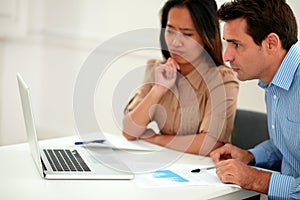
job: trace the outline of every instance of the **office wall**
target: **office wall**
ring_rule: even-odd
[[[163,0],[132,0],[128,1],[108,0],[14,0],[13,6],[19,6],[15,17],[27,20],[20,20],[19,29],[11,29],[15,32],[19,30],[19,34],[0,34],[0,145],[16,143],[27,141],[16,79],[16,74],[20,72],[31,89],[32,105],[40,138],[49,138],[77,134],[76,125],[74,121],[72,104],[74,87],[78,73],[90,52],[103,42],[121,33],[135,29],[159,27],[159,16],[158,12],[164,2]],[[263,91],[256,86],[257,81],[249,81],[241,83],[238,107],[258,111],[265,112],[263,96]],[[108,79],[114,81],[127,70],[132,70],[134,66],[144,65],[148,57],[160,57],[159,51],[147,52],[142,51],[119,59],[113,63],[113,71],[108,72]],[[109,114],[112,109],[100,101],[95,104],[97,119],[101,121],[101,125],[105,131],[114,132],[120,132],[113,116]],[[289,0],[298,18],[300,11],[299,0]],[[96,93],[94,98],[109,102],[109,98]],[[105,88],[110,93],[115,86],[108,81]],[[134,80],[138,82],[142,80],[142,75]],[[218,4],[226,1],[219,0]]]

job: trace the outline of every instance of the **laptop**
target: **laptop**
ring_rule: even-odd
[[[62,147],[58,146],[52,147],[40,147],[38,141],[37,132],[35,127],[29,92],[29,88],[19,73],[17,76],[25,124],[30,150],[34,161],[41,176],[46,179],[88,179],[111,180],[126,180],[133,179],[134,175],[125,164],[118,159],[114,154],[112,148],[98,148],[93,152],[85,147],[69,146],[71,147]],[[100,161],[105,160],[105,163]]]

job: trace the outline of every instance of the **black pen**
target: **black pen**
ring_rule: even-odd
[[[216,167],[210,167],[206,168],[201,168],[203,169],[197,168],[190,171],[193,173],[198,173],[202,171],[200,170],[206,170],[213,169]]]

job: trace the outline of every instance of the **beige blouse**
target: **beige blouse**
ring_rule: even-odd
[[[231,142],[231,138],[232,134],[237,103],[237,98],[239,86],[237,78],[231,69],[225,66],[209,66],[201,64],[185,77],[178,73],[176,83],[161,99],[158,105],[156,105],[154,114],[152,120],[157,123],[161,134],[172,134],[185,135],[203,133],[208,134],[214,137],[219,141],[226,143]],[[162,62],[157,59],[148,61],[143,84],[135,95],[128,104],[125,110],[127,112],[133,110],[143,99],[151,89],[155,81],[155,68],[159,66]]]

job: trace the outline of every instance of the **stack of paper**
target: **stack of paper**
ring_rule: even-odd
[[[225,184],[220,181],[215,172],[215,168],[207,169],[207,166],[192,165],[178,164],[174,164],[167,168],[155,171],[151,173],[139,174],[141,175],[136,175],[134,180],[137,185],[141,187],[147,188],[164,187],[178,187],[196,185],[203,185],[223,186],[241,188],[237,185],[231,184]],[[195,169],[199,169],[201,170],[197,173],[191,171]]]

